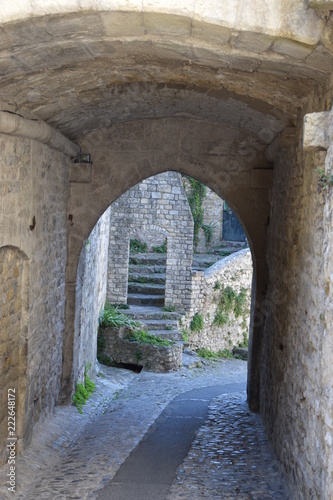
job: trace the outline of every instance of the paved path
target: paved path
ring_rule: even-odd
[[[111,486],[121,465],[128,466],[131,452],[136,453],[144,443],[143,438],[148,439],[159,426],[159,416],[163,419],[163,410],[169,411],[167,406],[175,397],[180,396],[173,405],[182,400],[183,394],[194,389],[231,384],[246,383],[246,363],[240,360],[226,360],[219,362],[213,362],[201,368],[184,367],[176,373],[162,374],[143,372],[136,374],[124,370],[104,369],[97,381],[97,390],[84,408],[84,415],[80,415],[74,407],[59,407],[54,416],[36,427],[31,445],[17,461],[17,491],[14,497],[25,500],[74,499],[96,499]],[[205,447],[201,449],[203,456],[197,461],[185,456],[192,441],[193,433],[185,448],[185,453],[173,461],[174,472],[171,499],[218,498],[230,498],[217,489],[218,496],[206,496],[213,478],[209,475],[211,454],[205,455]],[[270,452],[266,452],[264,435],[259,432],[261,438],[255,443],[264,453],[259,457],[257,477],[251,483],[260,485],[274,461],[274,478],[272,489],[276,493],[282,492],[283,496],[270,498],[289,498],[283,491],[283,482],[278,465]],[[7,465],[0,469],[0,499],[14,498],[6,490]],[[181,460],[189,460],[198,473],[191,474],[183,481],[181,469],[175,472]],[[241,475],[238,467],[231,472],[235,484],[243,483],[246,476]],[[245,425],[242,429],[245,433],[245,442],[253,442],[254,437],[251,427],[247,438]],[[267,497],[235,496],[231,498],[254,498],[258,500]],[[231,432],[230,440],[237,439],[237,429]],[[231,414],[231,424],[237,414],[236,408]],[[146,500],[163,500],[163,497],[150,497]],[[207,396],[200,399],[209,399],[210,389],[205,389]],[[171,486],[172,479],[170,470],[168,482]],[[211,442],[212,449],[220,444]],[[193,497],[193,490],[200,496]],[[212,397],[219,393],[213,390]],[[200,426],[205,421],[201,417]],[[259,419],[256,424],[261,429]],[[214,482],[214,489],[219,487]],[[221,425],[216,421],[217,428]],[[247,422],[254,423],[248,418]]]

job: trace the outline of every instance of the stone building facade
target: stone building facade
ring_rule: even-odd
[[[189,310],[191,290],[191,275],[193,248],[193,219],[179,173],[169,171],[144,180],[129,190],[113,203],[111,209],[111,215],[107,291],[107,298],[110,303],[127,303],[128,268],[130,239],[138,239],[149,244],[159,245],[166,240],[167,244],[166,267],[165,306],[172,306],[179,310],[184,311]]]

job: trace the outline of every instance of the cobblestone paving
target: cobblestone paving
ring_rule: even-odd
[[[209,406],[208,418],[204,425],[198,430],[195,440],[188,455],[177,471],[176,477],[167,500],[203,499],[272,500],[291,499],[284,482],[280,464],[276,459],[272,450],[267,442],[262,424],[258,416],[249,412],[245,400],[245,393],[238,393],[218,396]]]
[[[17,460],[17,491],[14,498],[27,500],[72,499],[96,499],[98,490],[112,479],[118,469],[168,403],[177,395],[194,388],[220,384],[238,383],[246,380],[246,362],[239,360],[225,360],[210,363],[203,367],[190,369],[186,366],[176,373],[162,374],[143,372],[136,374],[124,370],[108,369],[103,368],[101,376],[97,378],[97,390],[84,408],[84,415],[80,415],[73,406],[58,408],[55,415],[36,427],[31,445]],[[13,498],[13,494],[7,491],[6,484],[7,464],[0,469],[0,499]],[[179,498],[187,498],[183,492],[178,492]],[[246,496],[236,498],[255,498]]]

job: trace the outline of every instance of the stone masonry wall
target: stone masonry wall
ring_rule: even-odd
[[[24,274],[25,258],[23,253],[12,247],[2,247],[0,251],[0,273],[1,277],[0,286],[0,378],[3,389],[0,396],[0,464],[6,461],[8,429],[8,395],[15,400],[15,423],[16,431],[15,435],[18,439],[15,446],[20,448],[22,439],[24,435],[24,422],[26,395],[27,346],[27,332],[24,324],[25,320],[23,317],[27,312],[24,304],[25,300],[24,294],[28,283],[23,283],[28,278]]]
[[[78,379],[82,381],[86,364],[91,364],[92,375],[95,373],[97,353],[97,334],[99,313],[104,307],[106,296],[108,253],[110,222],[110,208],[101,217],[86,241],[82,249],[78,269],[78,276],[76,288],[76,302],[75,341],[74,352],[76,356],[74,359],[74,369],[78,374]]]
[[[193,273],[191,310],[189,314],[181,319],[181,327],[185,328],[188,335],[189,346],[193,349],[206,348],[214,352],[226,349],[230,350],[248,340],[250,313],[251,290],[252,280],[252,260],[251,253],[249,249],[243,250],[221,260],[203,272],[196,271]],[[224,291],[227,287],[231,287],[234,292],[238,295],[243,288],[247,292],[242,307],[243,313],[236,317],[233,311],[227,314],[225,324],[218,326],[214,320],[218,311],[218,304]],[[193,317],[197,312],[203,316],[203,329],[199,331],[191,331],[190,325]]]
[[[108,276],[107,297],[110,303],[127,303],[127,289],[129,246],[129,239],[136,238],[143,240],[142,236],[150,231],[158,244],[167,238],[166,277],[165,305],[174,306],[178,309],[185,310],[189,307],[193,242],[193,219],[179,174],[169,171],[147,179],[132,188],[111,205],[111,213]]]
[[[315,169],[325,167],[326,152],[321,151],[305,152],[302,146],[303,114],[318,110],[329,109],[332,101],[332,92],[326,95],[317,95],[310,101],[299,118],[298,127],[297,147],[285,147],[274,167],[274,183],[268,239],[268,259],[270,270],[268,294],[266,303],[262,305],[263,310],[268,312],[263,347],[261,381],[261,411],[266,423],[268,435],[272,439],[285,468],[296,499],[324,498],[333,498],[333,468],[332,447],[333,425],[333,370],[332,267],[332,248],[333,242],[332,221],[333,203],[332,188],[321,188],[318,183],[319,177]]]
[[[207,246],[204,232],[202,228],[199,231],[199,240],[198,245],[196,251],[199,253],[204,253],[211,249],[220,245],[222,240],[223,209],[223,200],[213,191],[206,187],[206,196],[203,202],[204,216],[203,223],[209,225],[211,224],[213,228],[213,233],[211,241],[209,245]]]
[[[196,248],[196,253],[204,253],[217,246],[219,246],[222,240],[223,209],[223,199],[206,186],[206,194],[203,200],[202,206],[203,210],[203,224],[210,225],[214,228],[212,238],[209,244],[207,245],[204,229],[200,228],[198,238],[198,244]],[[182,176],[183,185],[188,196],[191,189],[190,184],[186,176]]]
[[[113,361],[117,363],[123,363],[141,366],[146,370],[160,372],[167,372],[176,370],[180,368],[182,364],[182,345],[176,343],[169,346],[156,346],[149,344],[134,342],[127,340],[126,336],[128,332],[126,328],[113,328],[110,327],[102,329],[102,335],[105,342],[105,346],[102,351],[102,354],[106,355]]]
[[[67,229],[68,173],[71,161],[61,153],[33,140],[5,135],[0,135],[1,162],[0,167],[0,247],[10,246],[20,250],[25,256],[29,270],[25,282],[29,284],[29,292],[24,299],[26,311],[24,317],[27,325],[21,324],[21,335],[27,346],[27,365],[25,373],[21,373],[20,377],[26,377],[26,395],[21,394],[18,405],[25,409],[24,442],[29,442],[34,422],[51,412],[58,400],[62,367],[62,352],[65,315],[65,270],[67,254]],[[4,331],[1,327],[1,339],[5,334],[9,338],[14,334],[10,325],[6,325]],[[1,282],[5,279],[1,270]],[[7,386],[2,389],[7,393]]]

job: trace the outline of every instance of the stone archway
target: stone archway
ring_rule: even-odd
[[[266,149],[261,140],[244,131],[232,127],[222,126],[190,119],[174,118],[172,119],[146,120],[121,124],[90,133],[81,138],[81,150],[91,152],[93,163],[86,166],[73,164],[71,175],[71,196],[69,207],[72,223],[69,236],[69,250],[67,272],[67,332],[64,344],[63,395],[68,398],[72,389],[72,377],[78,377],[72,370],[73,343],[71,326],[75,312],[75,301],[72,291],[75,285],[78,259],[83,243],[101,215],[112,202],[128,189],[142,180],[167,170],[173,170],[188,174],[204,183],[228,202],[243,223],[254,257],[254,276],[260,276],[254,282],[252,316],[255,312],[255,300],[259,305],[264,300],[267,278],[265,255],[265,242],[266,228],[269,212],[269,194],[272,178],[272,164],[265,156]],[[258,404],[259,392],[260,349],[263,323],[253,323],[251,338],[255,346],[249,366],[249,398],[254,409]]]
[[[8,246],[0,248],[0,299],[0,377],[3,387],[0,409],[0,464],[5,462],[6,457],[8,430],[9,423],[15,428],[14,435],[17,439],[16,452],[23,448],[26,436],[26,423],[25,419],[27,402],[26,398],[27,386],[27,376],[28,326],[27,322],[29,297],[28,286],[28,269],[29,265],[25,254],[15,247]],[[15,425],[12,425],[14,420],[8,421],[8,402],[7,397],[10,392],[11,397],[15,394],[15,417]]]

